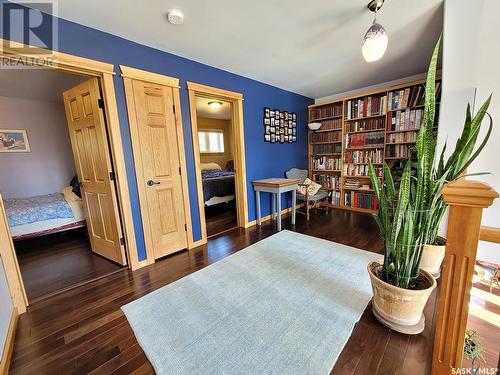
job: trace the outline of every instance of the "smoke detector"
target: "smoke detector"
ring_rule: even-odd
[[[184,16],[183,12],[177,9],[170,9],[167,14],[167,18],[170,23],[174,25],[179,25],[183,24],[184,20]]]

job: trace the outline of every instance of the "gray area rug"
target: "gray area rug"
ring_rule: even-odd
[[[333,366],[371,297],[371,288],[366,268],[368,261],[382,257],[376,254],[324,240],[284,230],[201,270],[163,287],[122,307],[125,314],[141,346],[158,374],[328,374]]]

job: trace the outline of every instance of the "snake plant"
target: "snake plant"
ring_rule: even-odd
[[[441,37],[435,47],[430,63],[425,86],[425,99],[423,120],[417,137],[416,148],[416,163],[412,162],[410,157],[406,162],[398,191],[396,191],[392,174],[388,164],[383,165],[383,180],[377,177],[373,163],[369,161],[370,178],[378,201],[379,211],[374,216],[385,242],[383,269],[380,276],[383,280],[393,285],[407,289],[413,288],[419,275],[419,266],[424,244],[433,244],[436,240],[438,229],[446,211],[446,205],[441,194],[443,187],[449,182],[462,177],[468,167],[480,153],[489,139],[492,129],[492,120],[487,111],[491,99],[490,95],[473,118],[469,104],[467,107],[465,123],[462,132],[451,154],[445,162],[446,143],[436,164],[436,150],[437,140],[433,128],[435,124],[436,110],[435,86],[437,63]],[[487,114],[489,118],[489,126],[485,136],[478,146],[476,146],[483,119]]]

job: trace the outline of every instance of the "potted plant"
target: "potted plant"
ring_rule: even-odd
[[[480,365],[481,360],[484,361],[484,349],[480,342],[481,338],[477,330],[467,330],[465,334],[464,349],[464,356],[466,361],[470,362],[470,367],[473,369],[478,369]]]
[[[489,129],[481,145],[474,151],[482,121],[486,114],[490,99],[486,101],[476,115],[472,118],[470,106],[467,107],[466,120],[462,134],[448,160],[444,161],[446,145],[435,168],[436,137],[433,131],[436,110],[435,81],[437,62],[440,43],[439,39],[432,56],[427,76],[425,92],[424,118],[418,134],[416,146],[416,163],[407,160],[397,193],[389,167],[385,164],[383,168],[383,182],[377,177],[373,164],[369,163],[371,182],[378,200],[379,212],[374,216],[384,240],[384,258],[382,262],[371,262],[368,266],[374,296],[372,304],[374,314],[384,324],[400,332],[412,334],[420,333],[425,328],[425,320],[423,310],[430,295],[436,286],[436,281],[430,273],[420,267],[424,246],[435,244],[440,223],[446,210],[446,205],[441,195],[442,190],[446,183],[461,177],[466,169],[482,150],[490,135],[492,126],[491,117]]]

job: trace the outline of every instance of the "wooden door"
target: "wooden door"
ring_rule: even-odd
[[[122,236],[116,193],[104,116],[101,101],[99,86],[97,78],[92,78],[66,91],[63,95],[70,136],[78,178],[81,184],[82,198],[92,251],[122,265],[127,264],[123,245],[121,240]]]
[[[162,257],[187,247],[187,230],[184,206],[178,138],[174,105],[173,87],[127,78],[125,86],[138,183],[141,203],[141,211],[145,234],[146,246],[152,248],[155,259]]]

